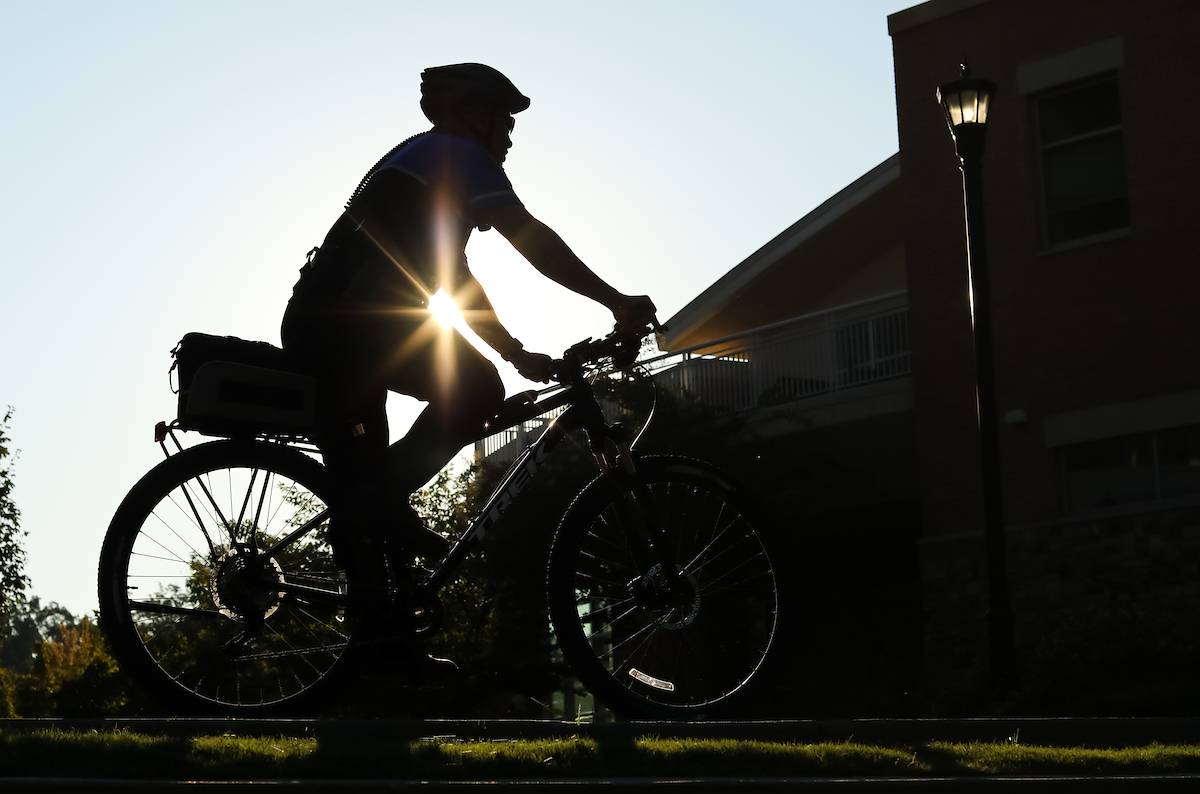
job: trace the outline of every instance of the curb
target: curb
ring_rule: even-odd
[[[628,722],[593,724],[538,720],[318,720],[219,718],[101,718],[89,719],[41,718],[0,720],[0,731],[20,732],[46,730],[113,732],[122,731],[177,737],[212,735],[314,737],[323,741],[396,740],[427,738],[523,739],[581,736],[620,741],[646,736],[670,738],[719,738],[812,743],[850,740],[867,744],[918,744],[933,741],[968,742],[1013,742],[1043,746],[1123,746],[1153,744],[1200,743],[1200,718],[1050,718],[787,720],[725,722]]]
[[[468,781],[340,779],[235,781],[231,780],[151,781],[118,779],[0,778],[0,789],[10,788],[22,791],[84,792],[115,790],[137,792],[218,789],[223,792],[282,790],[290,792],[354,792],[373,791],[468,792],[535,789],[575,792],[596,791],[635,793],[668,791],[797,790],[814,793],[824,791],[911,792],[935,790],[954,791],[1016,791],[1029,792],[1078,790],[1151,792],[1168,790],[1196,789],[1200,775],[1168,775],[1164,776],[1031,777],[837,778],[629,778],[546,780],[537,779]]]

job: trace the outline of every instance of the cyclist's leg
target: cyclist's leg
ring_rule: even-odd
[[[314,373],[318,379],[316,442],[331,480],[336,511],[330,528],[336,551],[346,546],[337,542],[338,537],[356,526],[364,526],[376,518],[369,513],[375,506],[359,495],[365,484],[373,481],[382,468],[389,438],[386,410],[386,386],[370,375],[377,367],[364,340],[369,339],[357,324],[329,312],[303,311],[290,303],[281,334],[285,351],[300,365]]]
[[[327,468],[339,494],[352,499],[357,490],[377,479],[385,463],[389,437],[389,431],[386,410],[386,390],[378,387],[370,388],[352,379],[348,373],[340,373],[341,377],[332,378],[324,390],[327,396],[327,408],[322,412],[319,445]]]
[[[321,450],[332,475],[348,498],[342,503],[370,503],[404,521],[408,496],[442,469],[462,448],[476,437],[486,421],[496,414],[504,400],[504,387],[494,366],[460,335],[449,329],[439,331],[402,313],[366,315],[313,328],[311,357],[322,370]],[[405,436],[388,448],[388,427],[385,409],[387,390],[416,397],[428,403]]]
[[[411,493],[431,479],[468,443],[477,437],[484,424],[498,412],[504,400],[504,388],[495,366],[454,330],[447,329],[429,344],[419,345],[388,371],[387,387],[391,390],[414,396],[428,403],[405,436],[387,450],[385,463],[388,480],[398,492]]]

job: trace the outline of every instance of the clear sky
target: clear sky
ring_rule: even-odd
[[[420,70],[432,65],[478,60],[502,69],[534,103],[518,120],[506,169],[528,209],[558,232],[592,268],[624,292],[650,294],[666,319],[760,245],[896,150],[894,88],[886,15],[913,4],[902,0],[743,2],[195,2],[0,2],[0,241],[0,407],[14,405],[15,478],[35,593],[79,611],[95,608],[95,566],[106,525],[125,492],[162,454],[152,442],[152,424],[173,417],[174,399],[167,386],[168,350],[191,330],[278,342],[279,320],[305,252],[319,242],[364,171],[395,142],[428,127],[417,106]],[[543,280],[494,232],[474,235],[467,256],[507,326],[530,349],[550,353],[609,328],[606,311]],[[396,434],[420,404],[396,397],[389,405]],[[510,393],[525,382],[502,366]]]

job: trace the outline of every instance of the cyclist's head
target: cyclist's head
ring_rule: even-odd
[[[510,80],[497,70],[484,64],[467,63],[428,68],[421,73],[421,109],[433,125],[468,132],[487,148],[501,162],[511,144],[509,136],[513,126],[512,116],[528,108],[531,100],[519,92]]]

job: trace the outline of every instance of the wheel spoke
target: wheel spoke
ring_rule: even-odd
[[[182,560],[177,556],[169,557],[165,557],[139,552],[131,552],[131,556],[144,557],[168,562],[185,564],[190,567],[190,563]]]
[[[204,526],[203,520],[199,518],[199,513],[196,507],[197,502],[203,506],[205,513],[214,525],[224,528],[226,535],[231,537],[228,523],[224,520],[220,510],[207,487],[200,479],[196,477],[196,482],[202,493],[207,495],[207,503],[197,498],[192,492],[188,482],[183,483],[179,486],[183,493],[186,500],[189,504],[200,522],[202,531],[209,537],[207,530]]]
[[[592,609],[587,613],[580,616],[580,621],[588,620],[593,618],[598,615],[610,611],[634,600],[632,596],[620,601],[605,606],[599,609]]]
[[[741,520],[741,516],[737,516],[708,542],[704,548],[690,561],[686,565],[682,566],[682,570],[688,572],[692,565],[705,556],[715,543],[733,526]]]
[[[184,496],[195,519],[197,526],[205,537],[206,542],[209,547],[211,556],[215,559],[216,555],[216,547],[204,524],[204,522],[199,513],[185,482],[180,486]],[[170,499],[174,504],[174,498]],[[175,503],[177,508],[179,504]]]
[[[633,577],[636,573],[635,569],[619,562],[598,557],[585,551],[581,550],[580,553],[581,557],[594,561],[602,567],[605,566],[622,569],[630,573],[627,580]],[[612,571],[614,574],[618,571]]]
[[[256,466],[252,469],[249,483],[240,509],[238,514],[238,518],[233,528],[238,531],[242,531],[246,511],[253,493],[254,486],[259,470]],[[252,543],[255,528],[251,527],[249,531]]]
[[[155,510],[150,514],[155,518],[170,532],[194,553],[197,558],[204,559],[206,556],[201,553],[190,543],[185,539],[160,517]]]
[[[226,468],[227,487],[226,492],[229,502],[229,515],[232,519],[233,513],[233,495],[232,472],[232,468]],[[236,525],[229,524],[226,522],[229,528],[231,538],[231,542],[236,543]]]
[[[262,556],[269,557],[275,557],[281,549],[285,548],[293,542],[311,531],[328,519],[330,510],[326,508],[281,539],[262,552]]]
[[[586,536],[614,550],[623,554],[627,554],[627,549],[593,532],[588,532]]]
[[[625,565],[634,555],[613,519],[614,501],[596,507],[588,520],[576,523],[563,542],[574,544],[552,558],[551,584],[569,592],[550,595],[556,611],[556,627],[583,643],[564,642],[569,662],[578,663],[571,655],[581,649],[604,668],[608,678],[589,683],[598,699],[627,697],[665,714],[693,715],[699,707],[719,702],[737,692],[761,666],[776,629],[778,602],[775,574],[759,531],[723,484],[710,483],[702,472],[673,474],[661,464],[646,464],[646,483],[668,545],[662,551],[682,563],[680,584],[668,590],[660,580],[641,582],[635,593],[629,588],[646,566],[664,561],[654,558]]]
[[[282,508],[287,503],[286,499],[281,498],[279,502],[275,507],[273,511],[271,511],[266,523],[263,528],[264,534],[267,534],[277,515]],[[273,500],[274,494],[272,493],[268,498]],[[268,509],[270,512],[270,503],[268,503]]]
[[[647,624],[611,648],[609,652],[615,656],[616,651],[638,637],[647,630],[654,629],[654,634],[661,628],[661,624],[653,622]],[[643,647],[639,644],[638,648]]]
[[[344,640],[350,640],[349,636],[343,633],[328,623],[310,613],[302,607],[295,607],[298,611],[310,619],[319,623],[330,631],[336,634]]]
[[[613,627],[617,622],[630,615],[638,611],[638,607],[635,605],[611,620],[598,632],[594,632],[591,636],[594,638],[599,637],[603,632],[607,631],[611,637]]]
[[[129,606],[132,611],[151,613],[216,618],[223,618],[227,617],[219,611],[185,607],[170,604],[142,601],[128,601]]]
[[[127,539],[117,547],[125,557],[105,569],[123,598],[102,597],[101,610],[112,641],[127,650],[131,641],[154,662],[161,680],[183,696],[231,707],[266,705],[295,698],[334,670],[352,639],[351,625],[338,622],[348,605],[346,570],[335,562],[323,531],[329,509],[302,475],[287,474],[292,470],[316,473],[320,471],[296,454],[263,444],[237,445],[218,442],[182,450],[162,465],[176,478],[153,493],[142,512],[129,514],[112,531]],[[283,519],[289,526],[271,540],[269,527]],[[253,555],[252,548],[273,543],[273,555]],[[123,610],[128,619],[114,619],[113,609]],[[264,579],[254,561],[262,561]]]
[[[140,535],[153,543],[179,562],[191,566],[190,562],[180,557],[172,550],[145,531],[143,531]]]
[[[710,566],[715,562],[739,547],[736,543],[727,547],[717,554],[707,559],[703,564],[696,568],[691,570],[685,570],[684,573],[695,575],[699,573]],[[766,556],[761,550],[751,556],[751,560],[761,556]]]
[[[713,530],[710,536],[711,540],[716,534],[716,530],[720,525],[727,505],[722,501],[713,525]],[[696,531],[693,537],[693,548],[699,544],[699,533],[700,523],[697,521]]]
[[[253,660],[263,660],[284,659],[320,653],[325,653],[336,656],[341,656],[334,651],[343,651],[348,647],[348,643],[336,643],[334,644],[301,648],[294,648],[284,651],[275,651],[241,655],[237,657],[240,661]]]
[[[318,679],[324,673],[319,669],[308,659],[307,654],[299,653],[299,650],[285,637],[272,626],[269,623],[264,625],[274,634],[294,653],[318,675]],[[296,679],[303,689],[303,683]],[[295,675],[293,670],[293,677]]]
[[[263,505],[266,498],[269,485],[274,477],[274,473],[270,473],[264,478],[262,489],[260,493],[255,513],[253,525],[251,529],[251,548],[256,554],[258,549],[258,537],[260,529],[259,521],[260,521]]]
[[[638,654],[657,635],[662,628],[661,624],[649,624],[654,626],[654,630],[643,639],[634,650],[627,655],[624,662],[613,671],[614,675],[619,673],[622,669],[628,666],[632,667],[634,660],[638,658]],[[619,646],[614,646],[613,651],[615,651]],[[631,636],[626,642],[634,638]]]
[[[288,580],[289,574],[285,574],[285,580],[273,586],[279,591],[290,595],[303,596],[314,602],[338,606],[344,606],[349,600],[343,592],[320,589],[299,584]]]

